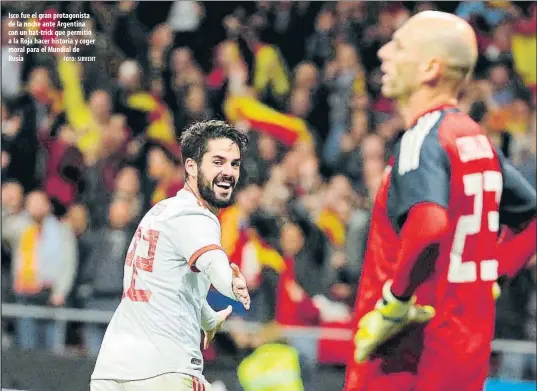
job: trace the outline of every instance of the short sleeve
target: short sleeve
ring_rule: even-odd
[[[391,181],[388,196],[388,214],[397,232],[401,229],[411,208],[415,205],[426,202],[436,204],[447,209],[449,202],[450,176],[450,168],[449,159],[437,136],[437,132],[432,130],[423,136],[418,132],[414,133],[408,132],[404,135],[396,152],[394,165],[391,172]]]
[[[500,203],[500,224],[513,228],[517,228],[522,224],[526,222],[537,214],[537,205],[536,192],[531,185],[513,165],[511,165],[501,152],[497,151],[502,170],[503,182],[503,186],[502,195]]]
[[[170,239],[175,249],[180,256],[186,260],[192,271],[199,272],[195,265],[196,262],[201,255],[212,250],[223,250],[221,243],[221,233],[219,224],[215,220],[203,213],[196,213],[176,216],[170,219],[166,222],[170,231]]]

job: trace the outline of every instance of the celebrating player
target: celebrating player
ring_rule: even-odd
[[[532,188],[495,149],[479,125],[457,109],[457,96],[460,88],[471,75],[477,58],[477,45],[474,31],[465,21],[451,14],[428,11],[413,16],[393,34],[392,40],[380,49],[383,95],[395,100],[407,127],[383,180],[374,204],[368,244],[355,311],[357,330],[355,337],[355,354],[347,369],[345,391],[399,390],[472,391],[482,390],[487,373],[494,327],[494,303],[492,287],[501,272],[511,273],[536,251],[535,238],[536,195]],[[507,226],[520,233],[510,241],[497,245],[501,226]]]
[[[221,246],[221,229],[216,214],[219,209],[233,204],[234,189],[239,177],[241,157],[248,145],[248,137],[222,121],[207,121],[194,124],[182,134],[181,149],[186,175],[185,187],[174,197],[159,202],[142,218],[126,256],[123,298],[107,329],[91,380],[90,391],[182,391],[205,391],[211,388],[202,375],[203,361],[200,349],[201,328],[205,331],[205,347],[231,312],[231,307],[215,313],[207,303],[206,297],[211,284],[221,293],[242,303],[247,310],[250,306],[250,299],[245,280],[236,265],[231,265]]]

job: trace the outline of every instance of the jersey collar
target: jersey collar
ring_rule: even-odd
[[[210,212],[211,210],[211,209],[207,202],[202,199],[191,189],[189,185],[185,182],[185,184],[182,190],[184,190],[192,194],[195,198],[199,206],[209,210]]]
[[[410,123],[411,125],[407,128],[409,129],[415,126],[418,120],[425,115],[432,112],[437,111],[443,111],[449,109],[457,109],[457,106],[450,104],[444,103],[430,108],[416,116],[414,118]]]

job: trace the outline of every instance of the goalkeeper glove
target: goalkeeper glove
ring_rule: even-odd
[[[358,330],[354,338],[355,346],[355,351],[354,358],[357,363],[367,361],[377,348],[392,337],[396,335],[412,323],[426,323],[435,315],[435,311],[433,307],[416,305],[416,298],[412,297],[409,301],[403,301],[399,300],[392,294],[391,289],[392,281],[388,281],[384,286],[382,292],[382,299],[377,302],[375,309],[366,314],[360,321],[358,326]]]

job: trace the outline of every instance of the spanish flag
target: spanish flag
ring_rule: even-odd
[[[246,258],[245,254],[253,255],[252,259],[248,259],[248,262],[256,262],[260,270],[264,267],[270,268],[280,273],[285,267],[285,263],[278,251],[261,239],[254,229],[240,226],[241,216],[240,209],[235,205],[221,211],[218,217],[221,224],[222,236],[221,240],[223,248],[231,261],[241,267]]]
[[[341,247],[345,244],[346,230],[345,226],[337,214],[337,213],[329,209],[324,209],[319,215],[316,222],[317,226],[327,235],[329,239],[331,244],[336,247]]]
[[[261,269],[265,267],[272,269],[278,273],[282,273],[286,268],[286,264],[284,259],[282,255],[275,249],[265,242],[257,235],[252,235],[250,242],[256,250],[257,259],[261,268]]]
[[[127,98],[127,104],[130,108],[147,113],[150,124],[146,132],[149,138],[169,143],[176,143],[175,135],[172,123],[172,116],[166,105],[158,98],[146,92],[141,92],[139,93],[134,93]]]
[[[230,122],[235,123],[241,121],[247,121],[253,130],[268,134],[280,141],[287,146],[291,146],[298,142],[304,142],[309,144],[313,144],[313,138],[307,127],[306,123],[300,118],[279,112],[260,102],[253,97],[243,96],[231,96],[226,101],[224,105],[224,110],[227,118]]]

